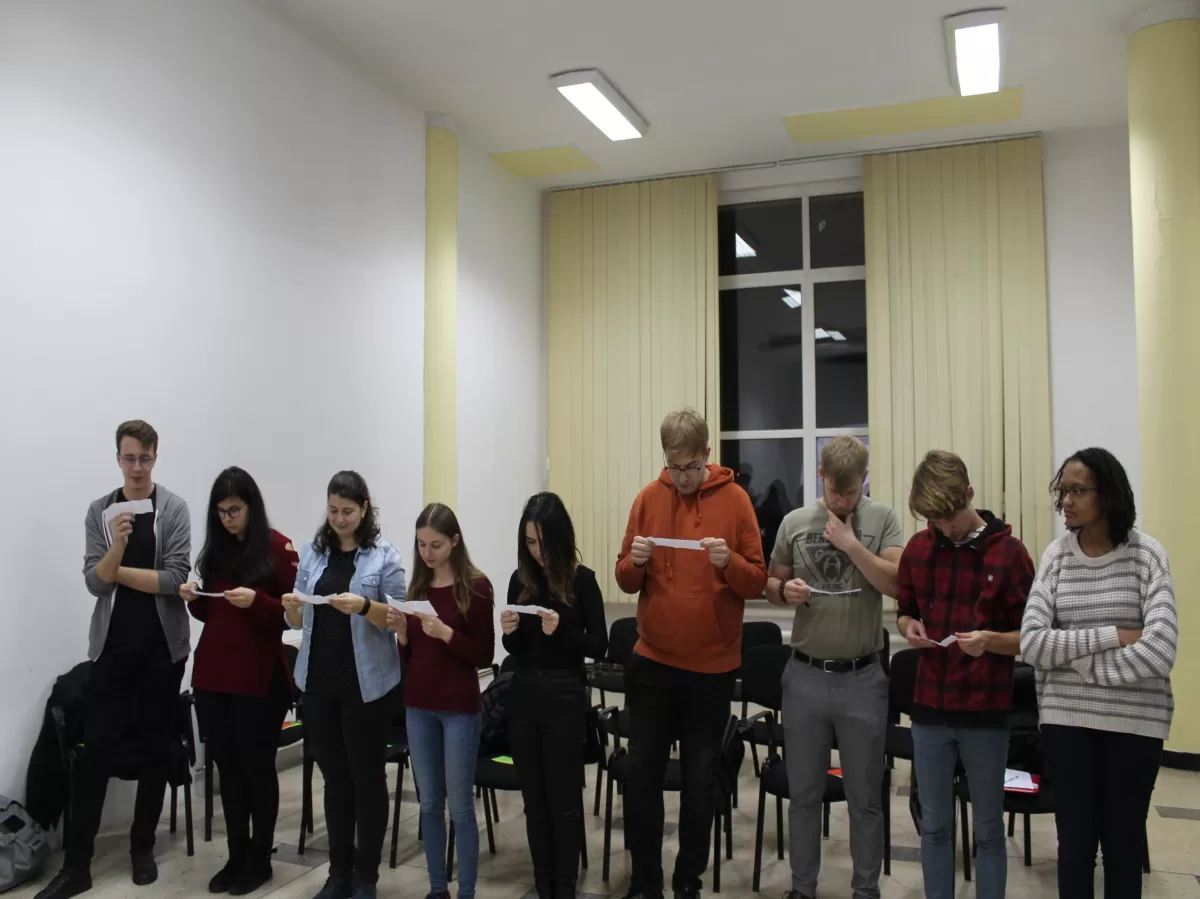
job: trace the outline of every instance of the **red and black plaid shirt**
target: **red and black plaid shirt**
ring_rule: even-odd
[[[922,620],[929,640],[939,641],[955,633],[983,630],[999,632],[1019,631],[1034,572],[1032,559],[1021,541],[1012,536],[1011,528],[987,511],[979,511],[987,526],[966,544],[956,545],[931,527],[914,535],[904,550],[899,565],[898,615]],[[914,705],[944,713],[981,712],[1004,712],[1011,709],[1014,657],[987,653],[974,659],[953,643],[948,647],[921,650],[914,695]]]

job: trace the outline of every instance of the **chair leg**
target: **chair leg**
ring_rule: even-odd
[[[719,809],[714,817],[713,876],[713,893],[720,893],[721,853],[721,844],[722,814]]]
[[[447,876],[448,880],[453,880],[454,876],[454,860],[456,837],[454,824],[451,820],[448,831],[447,852]]]
[[[604,763],[601,761],[597,763],[593,816],[598,817],[600,812],[602,785],[604,774]]]
[[[885,767],[882,781],[881,794],[881,803],[883,815],[884,843],[884,850],[883,873],[887,876],[891,875],[891,770]]]
[[[1026,814],[1023,821],[1024,837],[1024,861],[1026,867],[1032,867],[1031,838],[1031,816]]]
[[[192,858],[195,854],[193,830],[192,796],[190,776],[190,771],[188,782],[184,784],[184,803],[186,846],[187,856]]]
[[[177,830],[177,789],[173,784],[171,789],[169,829],[169,833],[173,835]]]
[[[752,875],[752,891],[756,893],[760,891],[760,878],[764,838],[764,826],[766,793],[760,780],[760,783],[756,822],[756,834],[754,860]]]
[[[483,801],[489,852],[493,857],[496,853],[492,817],[492,808],[488,791],[484,790],[483,797]]]
[[[1147,874],[1151,873],[1150,853],[1149,851],[1148,834],[1144,828],[1143,835],[1143,872]]]
[[[404,769],[404,763],[402,759],[397,763],[396,796],[393,808],[391,843],[389,865],[391,869],[396,869],[398,861],[398,829],[400,821],[400,814],[402,799],[402,793]]]
[[[751,740],[750,745],[752,760],[753,770],[756,778],[761,776],[760,767],[756,744]]]
[[[499,819],[498,802],[497,797],[497,793],[494,789],[489,792],[491,792],[491,796],[493,815],[494,820],[498,825]]]
[[[732,831],[733,827],[732,818],[732,808],[726,814],[725,823],[726,845],[726,858],[732,861],[733,847],[733,838]]]
[[[1008,818],[1008,831],[1007,836],[1010,838],[1014,837],[1015,833],[1015,826],[1016,818],[1015,813],[1010,812]]]
[[[823,834],[826,839],[828,839],[830,835],[830,816],[831,804],[827,802],[823,804]]]
[[[964,879],[969,883],[972,878],[972,858],[970,828],[968,817],[968,808],[965,800],[959,799],[959,810],[961,817],[962,841]]]
[[[776,797],[776,820],[777,842],[777,853],[779,861],[785,858],[784,836],[783,802],[782,797]]]
[[[582,870],[586,872],[589,866],[589,862],[587,848],[587,840],[586,831],[581,828],[581,834],[582,838],[580,850],[580,857]]]
[[[204,804],[204,842],[212,842],[212,825],[214,813],[213,773],[214,766],[207,746],[205,746],[205,756],[204,777],[205,783]]]
[[[602,882],[609,883],[611,844],[612,816],[613,794],[614,785],[612,775],[610,770],[607,777],[606,802],[604,825],[604,843],[602,867]]]

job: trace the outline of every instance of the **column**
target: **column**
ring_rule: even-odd
[[[1172,757],[1174,764],[1200,763],[1200,551],[1200,476],[1194,465],[1200,434],[1196,389],[1200,381],[1200,123],[1200,1],[1164,3],[1130,19],[1127,59],[1132,224],[1141,427],[1143,497],[1138,526],[1163,543],[1170,557],[1180,621],[1180,639],[1173,679],[1176,709],[1168,750],[1189,755]]]
[[[454,122],[443,116],[429,115],[427,119],[426,182],[424,392],[424,500],[455,506],[457,480],[457,302],[458,236],[458,140]]]

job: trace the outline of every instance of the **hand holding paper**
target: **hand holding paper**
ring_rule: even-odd
[[[315,605],[321,605],[328,604],[330,597],[322,596],[312,596],[298,592],[294,594],[297,601],[308,604]]]
[[[541,613],[550,613],[550,610],[540,606],[519,604],[520,605],[506,605],[500,610],[503,612],[511,612],[519,614],[534,615]]]
[[[118,502],[107,507],[103,513],[103,520],[106,525],[110,524],[114,518],[125,513],[133,516],[154,512],[152,500],[147,498],[142,500]]]
[[[390,607],[408,615],[424,615],[437,616],[437,612],[429,601],[409,601],[397,600],[389,596],[385,596],[387,602]]]
[[[670,538],[661,538],[654,537],[648,538],[654,547],[670,548],[688,550],[701,551],[705,548],[700,540],[689,540]]]

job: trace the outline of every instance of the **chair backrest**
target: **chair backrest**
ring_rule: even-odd
[[[629,662],[638,639],[638,631],[636,616],[614,619],[611,625],[607,658],[608,662],[624,666]]]
[[[500,673],[502,674],[516,671],[516,657],[510,654],[504,658],[500,665]]]
[[[743,701],[777,712],[782,708],[782,676],[791,654],[790,647],[780,645],[762,645],[753,647],[743,653],[741,673]]]
[[[719,810],[726,810],[734,792],[745,754],[745,745],[740,735],[740,723],[737,717],[731,715],[723,735],[721,751],[720,776],[718,780],[719,794],[717,798]]]
[[[782,629],[775,621],[751,621],[742,623],[742,650],[743,654],[751,647],[763,645],[783,645]]]
[[[894,722],[899,720],[901,714],[911,714],[917,670],[921,651],[912,647],[900,651],[890,658],[889,718]]]

